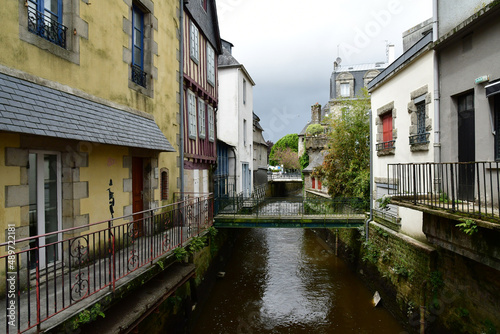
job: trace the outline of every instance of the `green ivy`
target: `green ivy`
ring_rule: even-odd
[[[187,250],[184,247],[180,246],[182,247],[178,247],[173,250],[173,253],[177,261],[181,262],[182,261],[183,261],[188,254]]]
[[[365,253],[362,259],[364,262],[368,262],[372,264],[376,264],[377,263],[380,252],[376,245],[373,242],[369,241],[364,241],[363,245],[365,249]]]
[[[101,311],[101,305],[97,302],[90,310],[86,309],[79,313],[73,321],[73,329],[76,329],[82,325],[91,322],[95,320],[100,316],[100,317],[105,318],[105,314]]]

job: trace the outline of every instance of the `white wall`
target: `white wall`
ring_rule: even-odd
[[[374,199],[377,199],[377,181],[382,184],[387,178],[387,165],[397,163],[432,162],[434,157],[434,107],[433,100],[434,96],[433,75],[433,52],[430,51],[423,55],[393,77],[389,79],[371,93],[372,119],[373,128],[372,135],[373,164],[374,188]],[[431,94],[432,103],[428,105],[428,114],[432,124],[427,151],[412,152],[409,143],[410,127],[411,123],[408,105],[412,100],[410,94],[427,84],[427,92]],[[377,131],[376,121],[378,117],[377,109],[393,101],[396,112],[396,118],[393,118],[393,126],[397,131],[397,136],[395,140],[395,155],[378,156],[375,147]],[[391,212],[399,215],[402,224],[401,231],[417,238],[423,237],[421,218],[403,208],[391,207]],[[374,207],[378,208],[378,203],[374,202]]]
[[[219,101],[217,115],[217,120],[218,138],[228,144],[236,147],[236,190],[238,193],[242,191],[242,163],[248,163],[251,170],[253,165],[253,88],[252,81],[247,77],[242,69],[238,67],[223,68],[223,67],[218,69],[219,77]],[[243,78],[246,82],[246,98],[245,103],[243,103]],[[246,120],[246,132],[243,130],[243,120]],[[250,173],[252,179],[254,173]],[[253,178],[251,184],[253,186]],[[246,133],[246,138],[243,137]]]

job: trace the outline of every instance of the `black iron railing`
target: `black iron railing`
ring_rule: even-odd
[[[36,327],[39,331],[41,323],[76,304],[83,305],[87,298],[101,291],[113,291],[124,282],[124,278],[139,270],[144,270],[154,264],[154,260],[189,242],[192,237],[198,235],[213,224],[213,198],[201,196],[166,206],[110,220],[19,240],[12,244],[6,243],[0,244],[1,249],[7,249],[7,254],[0,257],[0,303],[7,306],[0,314],[0,332],[11,333],[20,333]],[[46,242],[50,238],[56,242]]]
[[[411,145],[424,144],[429,143],[429,139],[430,133],[428,132],[424,133],[423,133],[415,135],[409,136],[409,144]]]
[[[66,34],[67,28],[56,20],[55,20],[50,16],[38,11],[32,7],[28,7],[28,31],[37,35],[63,48],[66,48]]]
[[[300,217],[313,216],[326,217],[330,215],[343,215],[347,216],[363,214],[368,208],[368,202],[364,200],[357,198],[322,199],[318,198],[309,199],[299,198],[264,198],[260,199],[238,197],[216,199],[214,205],[217,209],[214,215],[231,215],[238,216],[245,215],[257,217],[269,217],[278,218],[288,216]]]
[[[378,151],[389,150],[394,148],[395,141],[394,140],[390,140],[392,141],[388,141],[379,143],[376,144],[376,150]]]
[[[132,81],[137,84],[145,88],[147,88],[147,75],[139,66],[133,65],[132,66],[131,74],[132,76]]]
[[[393,186],[388,193],[396,200],[437,209],[441,209],[466,214],[473,217],[499,220],[500,194],[500,162],[472,162],[468,163],[427,163],[405,164],[388,164],[388,181]]]

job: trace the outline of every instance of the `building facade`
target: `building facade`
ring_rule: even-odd
[[[235,167],[234,169],[235,177],[236,194],[242,192],[245,197],[251,196],[253,187],[253,119],[253,87],[255,83],[243,65],[238,62],[232,55],[232,44],[223,40],[223,53],[219,60],[218,66],[219,80],[219,107],[217,115],[217,124],[224,129],[220,131],[218,135],[220,139],[228,145],[234,147],[235,153]]]
[[[260,118],[253,112],[253,181],[254,179],[253,185],[256,186],[260,185],[267,184],[267,177],[268,161],[267,154],[268,146],[263,136],[264,129],[260,126]]]
[[[178,118],[178,28],[174,22],[179,19],[176,4],[171,2],[155,3],[149,0],[117,0],[101,2],[73,1],[16,0],[3,4],[0,10],[4,25],[0,35],[3,50],[0,54],[0,178],[0,236],[3,241],[6,224],[15,226],[17,239],[84,225],[157,207],[172,200],[174,192],[178,191],[179,166],[175,147],[180,130],[174,124]],[[41,267],[58,260],[58,254],[41,259]],[[41,244],[55,241],[41,238]]]
[[[199,194],[212,192],[213,176],[217,158],[216,147],[217,143],[216,114],[218,106],[218,72],[217,67],[218,57],[221,52],[221,43],[215,1],[209,0],[205,1],[193,1],[184,3],[184,32],[183,77],[183,112],[184,188],[185,193]]]

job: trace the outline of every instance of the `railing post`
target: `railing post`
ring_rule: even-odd
[[[450,164],[450,171],[451,185],[451,189],[452,195],[451,193],[452,207],[452,211],[455,211],[455,187],[454,172],[454,168],[453,164]]]
[[[413,164],[413,183],[414,199],[414,203],[416,206],[417,202],[417,183],[416,170],[416,166],[417,165]]]

